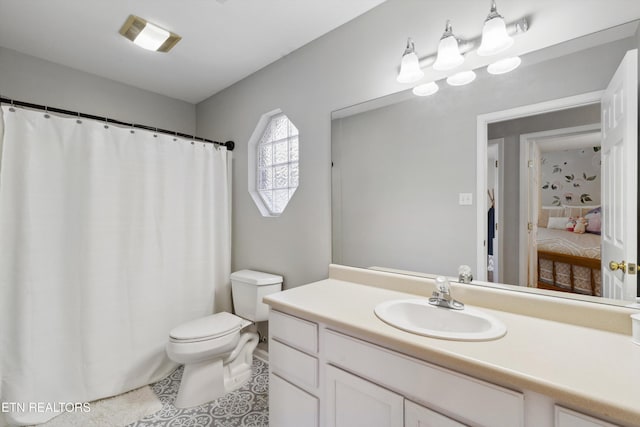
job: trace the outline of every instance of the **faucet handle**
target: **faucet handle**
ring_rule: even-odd
[[[464,304],[459,302],[455,300],[451,297],[450,286],[449,282],[447,278],[443,276],[439,276],[435,279],[436,285],[436,290],[433,294],[431,298],[429,298],[429,304],[437,306],[442,307],[458,310],[464,309]]]
[[[449,295],[450,293],[450,286],[447,278],[443,276],[439,276],[435,279],[436,283],[437,291],[442,294],[445,295]]]
[[[461,265],[459,268],[459,281],[462,283],[469,284],[473,280],[473,276],[470,267],[466,265]]]

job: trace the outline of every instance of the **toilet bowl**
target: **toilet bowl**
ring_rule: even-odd
[[[231,275],[232,293],[236,314],[222,312],[196,319],[178,326],[170,331],[166,351],[169,358],[178,363],[184,364],[184,371],[174,406],[181,408],[193,407],[216,399],[243,386],[250,378],[254,351],[259,341],[258,333],[247,331],[254,322],[267,320],[268,308],[262,301],[263,296],[281,290],[283,277],[249,270],[242,270]]]

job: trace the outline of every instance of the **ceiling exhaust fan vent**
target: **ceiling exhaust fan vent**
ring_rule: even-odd
[[[180,41],[182,37],[174,33],[164,29],[144,19],[134,15],[130,15],[119,31],[121,35],[138,45],[146,49],[161,52],[168,52]]]

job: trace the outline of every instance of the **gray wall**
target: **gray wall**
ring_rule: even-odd
[[[406,35],[403,22],[416,13],[416,2],[387,2],[359,18],[300,49],[198,105],[197,110],[198,134],[215,134],[238,142],[234,157],[233,269],[254,268],[284,275],[286,288],[325,278],[331,257],[331,131],[330,114],[333,110],[397,91],[399,86],[393,81],[398,60],[398,46]],[[406,114],[396,113],[401,119],[416,118],[423,136],[420,155],[409,158],[412,167],[422,166],[423,175],[416,179],[425,186],[424,200],[430,206],[418,212],[429,214],[423,220],[438,226],[420,242],[424,249],[414,259],[422,271],[455,274],[459,263],[475,264],[475,207],[457,205],[457,192],[475,192],[476,115],[604,88],[625,50],[636,45],[627,44],[618,48],[598,51],[599,60],[594,65],[591,54],[576,54],[544,64],[524,65],[511,75],[488,78],[484,70],[479,73],[479,81],[488,80],[488,85],[475,83],[467,87],[441,90],[435,97],[410,101],[416,107]],[[283,215],[278,218],[262,218],[247,192],[247,142],[260,116],[275,108],[281,108],[294,122],[300,131],[300,186]],[[390,253],[364,265],[379,264],[394,268],[397,259],[392,258],[394,244],[409,245],[414,236],[410,227],[385,232]],[[403,141],[405,126],[396,126],[397,132],[385,138],[390,156],[399,156],[410,149]],[[361,233],[378,234],[369,211],[362,213]],[[407,224],[421,221],[410,211],[400,205],[394,206]],[[404,170],[385,172],[390,179],[398,179],[405,185]],[[354,249],[367,250],[367,240],[353,241]],[[343,223],[343,229],[355,230]],[[403,221],[392,223],[399,228]],[[362,227],[367,220],[372,226]],[[450,116],[457,119],[445,123]],[[449,186],[436,185],[445,181]]]
[[[395,75],[400,55],[406,41],[406,29],[401,23],[415,20],[415,2],[387,2],[362,16],[318,39],[203,102],[197,105],[198,134],[217,135],[238,141],[234,152],[232,269],[251,268],[282,274],[285,278],[285,287],[291,287],[326,278],[331,257],[330,170],[330,111],[401,89],[391,76]],[[276,108],[281,108],[300,130],[300,185],[283,214],[277,218],[265,218],[260,215],[247,190],[247,143],[261,115]]]
[[[488,128],[489,139],[504,138],[504,163],[502,171],[504,175],[503,202],[501,212],[507,212],[498,221],[503,234],[502,264],[504,271],[500,282],[518,284],[519,276],[519,207],[520,199],[519,195],[520,177],[520,136],[524,134],[549,130],[586,125],[600,122],[600,104],[583,107],[490,124]]]
[[[191,134],[196,131],[196,109],[195,105],[150,92],[24,54],[8,49],[0,47],[0,95],[8,98],[111,118],[126,122],[131,122]]]

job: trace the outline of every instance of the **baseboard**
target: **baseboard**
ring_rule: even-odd
[[[256,350],[254,352],[254,356],[262,361],[266,363],[268,363],[269,360],[268,353],[265,349],[261,348],[256,348]]]

